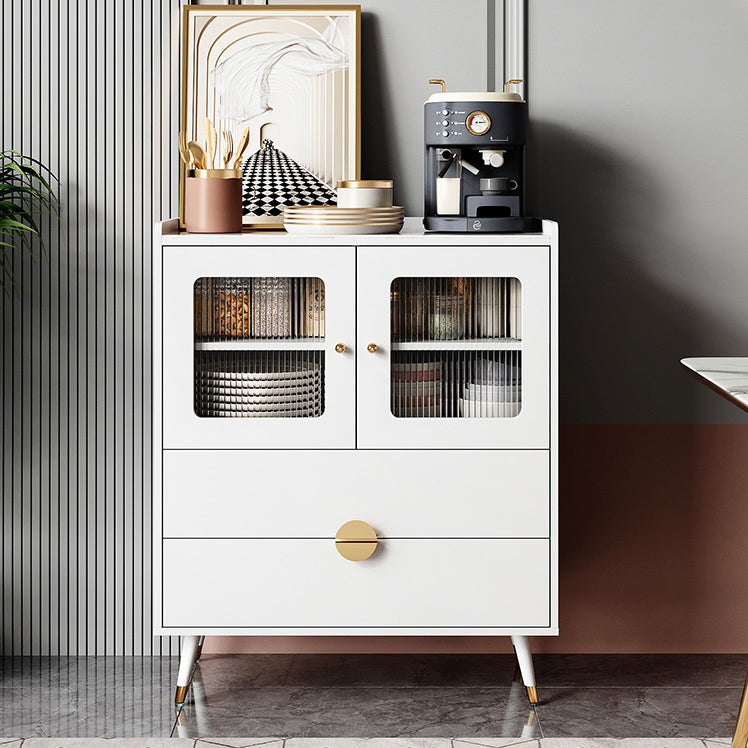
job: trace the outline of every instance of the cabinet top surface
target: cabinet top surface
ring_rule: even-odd
[[[543,220],[541,233],[509,234],[495,234],[425,233],[421,218],[405,218],[404,228],[397,234],[330,236],[311,236],[291,235],[282,230],[259,231],[233,234],[190,234],[178,231],[178,221],[174,219],[156,224],[156,243],[166,246],[172,245],[185,246],[257,246],[279,245],[296,246],[305,245],[328,246],[356,246],[373,245],[377,246],[458,245],[527,246],[548,245],[556,238],[557,224],[552,221]]]

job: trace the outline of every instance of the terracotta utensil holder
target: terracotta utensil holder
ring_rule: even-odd
[[[185,181],[184,219],[187,232],[194,233],[233,233],[242,231],[242,182],[240,170],[222,169],[208,169],[188,172]]]

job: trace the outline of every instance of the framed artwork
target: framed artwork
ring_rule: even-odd
[[[243,187],[243,224],[245,228],[282,228],[283,206],[336,204],[335,188],[338,181],[360,178],[360,6],[186,5],[183,10],[183,50],[181,128],[188,138],[206,147],[205,116],[209,118],[219,136],[215,168],[222,168],[227,131],[236,146],[249,127],[248,143],[240,164]],[[181,165],[180,224],[183,228],[185,165]]]

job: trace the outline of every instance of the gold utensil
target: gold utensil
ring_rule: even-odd
[[[224,168],[227,169],[229,168],[229,162],[232,156],[233,152],[233,137],[231,131],[223,131],[224,139],[224,151],[223,156]]]
[[[217,143],[217,134],[215,128],[210,120],[207,116],[204,116],[204,124],[206,135],[206,147],[209,163],[209,168],[214,168],[214,161]]]
[[[192,157],[195,163],[195,167],[198,169],[206,169],[205,160],[205,154],[201,146],[196,141],[189,141],[187,145],[188,150]]]
[[[233,168],[236,169],[240,167],[243,154],[247,146],[249,137],[249,127],[246,127],[240,139],[237,147],[236,156],[234,160]]]
[[[189,168],[192,160],[191,155],[187,147],[186,133],[183,131],[179,132],[178,146],[180,155],[187,168]]]

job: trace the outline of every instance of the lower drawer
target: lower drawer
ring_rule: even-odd
[[[164,537],[332,538],[342,523],[357,518],[371,524],[382,538],[548,537],[550,509],[550,455],[549,451],[494,450],[165,450],[163,460],[163,533]]]
[[[381,541],[374,555],[365,561],[351,562],[341,557],[329,539],[173,539],[163,541],[163,626],[178,628],[261,628],[310,627],[495,628],[548,627],[550,623],[550,573],[549,540],[540,539],[394,539]]]

